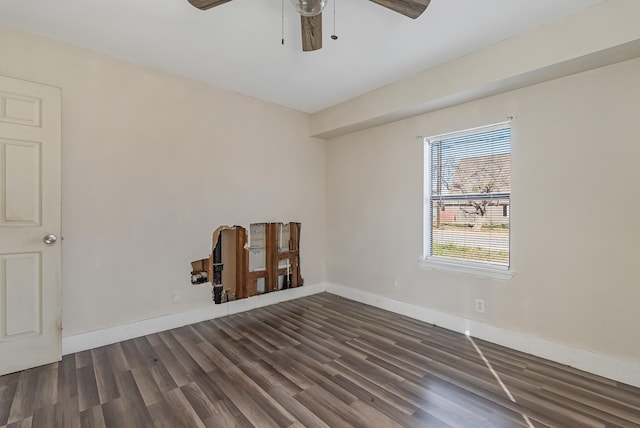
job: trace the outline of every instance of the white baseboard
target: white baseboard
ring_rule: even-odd
[[[628,384],[640,388],[640,364],[625,361],[581,349],[571,347],[544,339],[490,325],[406,303],[357,289],[336,284],[326,284],[326,291],[336,295],[416,319],[454,331],[462,333],[469,331],[471,336],[566,365],[597,375]]]
[[[310,295],[325,292],[327,283],[320,283],[264,294],[217,305],[213,303],[209,306],[197,309],[144,320],[68,336],[62,337],[62,354],[65,355],[115,343],[121,341],[159,332],[203,321],[246,311]]]

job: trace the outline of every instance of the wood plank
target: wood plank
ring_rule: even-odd
[[[365,426],[365,421],[361,419],[358,413],[348,405],[339,400],[327,391],[317,385],[314,385],[309,388],[295,395],[296,400],[303,404],[304,406],[330,426]]]
[[[133,378],[143,400],[148,407],[163,400],[163,395],[161,390],[146,367],[135,367],[130,371]],[[177,387],[177,384],[172,387]]]
[[[217,401],[212,403],[216,411],[217,412],[205,421],[205,425],[209,428],[229,427],[232,426],[239,428],[253,428],[254,426],[228,398],[223,400]]]
[[[256,294],[258,290],[249,290],[247,276],[249,269],[249,251],[245,247],[247,243],[247,230],[241,227],[236,227],[236,261],[235,265],[236,271],[236,278],[237,298],[239,299],[249,297]]]
[[[83,411],[94,406],[101,404],[99,396],[98,389],[92,364],[78,369],[76,374],[79,405],[79,410]]]
[[[106,424],[102,410],[102,406],[95,406],[80,413],[80,423],[83,428],[106,428]]]
[[[373,2],[410,18],[415,19],[419,17],[429,5],[431,0],[370,0]]]
[[[71,399],[65,400],[57,403],[56,408],[56,412],[57,420],[61,422],[57,425],[60,427],[79,428],[80,425],[79,397],[74,397]]]
[[[4,426],[7,425],[11,409],[15,395],[18,382],[18,376],[13,375],[6,375],[6,381],[0,382],[0,426]]]
[[[19,376],[12,404],[7,422],[9,424],[21,421],[33,415],[35,400],[35,395],[38,378],[38,371],[34,369],[21,372]]]
[[[7,428],[31,428],[33,427],[32,422],[33,418],[31,415],[31,417],[12,423],[8,425],[7,424]]]
[[[32,420],[32,426],[40,428],[56,428],[59,426],[61,426],[57,417],[56,404],[50,404],[52,405],[43,406],[35,410]]]
[[[216,409],[207,396],[198,385],[198,384],[194,382],[180,388],[184,396],[189,403],[191,407],[195,412],[200,420],[202,422],[208,419],[213,415],[216,414]]]
[[[295,222],[290,222],[290,241],[289,246],[290,250],[291,270],[291,282],[290,286],[293,288],[298,287],[303,285],[303,281],[300,269],[300,239],[301,223]]]
[[[58,364],[52,364],[42,368],[38,374],[38,379],[36,387],[34,402],[34,409],[50,406],[54,404],[58,401]]]
[[[278,291],[278,263],[279,241],[279,235],[280,223],[267,223],[266,226],[265,240],[266,244],[266,269],[265,288],[265,292],[271,292]]]
[[[58,365],[58,374],[57,397],[58,401],[63,401],[71,399],[78,396],[77,382],[76,377],[76,361],[74,355],[72,354],[63,356],[62,360]]]
[[[107,354],[106,347],[102,347],[91,350],[95,379],[101,404],[106,403],[119,397],[120,396],[115,379],[114,372]]]
[[[322,48],[322,13],[311,17],[301,16],[301,23],[302,45],[303,51],[314,51]]]
[[[225,3],[231,1],[229,0],[188,0],[190,4],[194,5],[193,6],[202,10],[206,10]]]
[[[148,409],[142,401],[133,401],[120,397],[102,405],[102,410],[106,427],[153,427],[154,425]]]
[[[165,398],[172,410],[172,414],[177,416],[180,420],[184,422],[186,426],[196,428],[206,428],[194,409],[189,402],[180,388],[177,388],[165,394]]]

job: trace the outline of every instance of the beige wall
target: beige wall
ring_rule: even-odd
[[[63,105],[63,287],[63,323],[65,335],[107,327],[212,304],[209,287],[198,288],[189,284],[190,261],[208,256],[211,232],[220,224],[241,224],[263,221],[301,221],[302,272],[308,285],[325,280],[326,204],[326,146],[323,140],[308,138],[308,115],[233,93],[0,26],[0,75],[62,87]],[[173,305],[170,300],[171,291],[179,291],[183,301]]]
[[[640,129],[636,123],[640,110],[640,58],[340,137],[328,142],[328,280],[388,297],[640,364],[639,315],[640,235],[637,216],[640,211],[638,167],[640,156]],[[417,262],[422,253],[422,174],[423,146],[417,135],[433,135],[502,121],[514,114],[512,154],[512,266],[517,275],[509,282],[447,272],[420,269]],[[488,312],[480,315],[474,311],[474,298],[486,299]],[[393,287],[394,277],[398,277],[399,287]]]

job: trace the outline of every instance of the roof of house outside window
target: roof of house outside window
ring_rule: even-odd
[[[448,194],[494,193],[509,193],[511,190],[511,155],[508,153],[504,154],[500,154],[466,158],[460,160],[455,168],[452,181],[448,188]]]

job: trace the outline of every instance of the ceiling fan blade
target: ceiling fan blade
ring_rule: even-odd
[[[225,3],[232,0],[188,0],[191,5],[202,10],[206,10],[211,8]]]
[[[311,17],[301,16],[302,42],[303,51],[314,51],[322,48],[322,13]]]
[[[414,19],[420,16],[429,5],[431,0],[370,0],[373,2],[399,13],[403,15]]]

